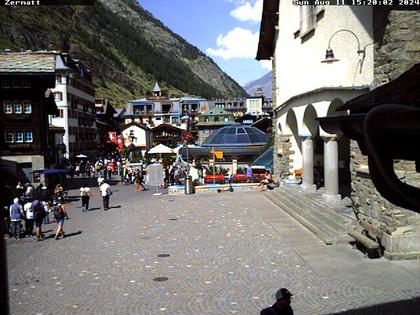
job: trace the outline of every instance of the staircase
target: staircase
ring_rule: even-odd
[[[270,200],[316,235],[326,244],[331,245],[342,243],[347,243],[353,240],[347,233],[355,228],[357,221],[351,209],[341,205],[335,206],[329,205],[323,201],[321,194],[305,194],[296,186],[283,186],[273,191],[266,191],[265,196]]]

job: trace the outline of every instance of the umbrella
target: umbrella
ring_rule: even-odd
[[[78,158],[82,159],[89,158],[87,156],[83,154],[80,154],[75,157]]]
[[[159,144],[148,151],[148,154],[172,154],[175,152],[172,149],[162,144]]]

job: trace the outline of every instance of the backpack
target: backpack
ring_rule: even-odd
[[[34,212],[34,215],[35,219],[39,220],[43,219],[46,215],[46,213],[43,205],[39,200],[35,200],[32,204],[32,208]]]
[[[108,188],[107,186],[106,192],[107,196],[111,196],[113,194],[111,186],[109,186]]]
[[[58,219],[62,219],[64,218],[64,214],[61,209],[61,206],[56,205],[54,206],[53,207],[53,213],[55,218]]]

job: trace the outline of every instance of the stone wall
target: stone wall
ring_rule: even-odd
[[[384,248],[384,256],[390,259],[406,259],[415,258],[420,259],[420,214],[396,206],[387,201],[378,193],[370,179],[367,163],[367,158],[361,154],[359,147],[355,141],[351,141],[351,160],[352,194],[355,205],[355,209],[362,223],[361,228],[368,232],[370,236],[379,240]],[[374,15],[374,37],[377,44],[375,51],[375,77],[377,85],[383,85],[396,78],[414,65],[420,62],[420,12],[407,10],[403,11],[386,9],[378,9]],[[404,176],[406,181],[420,188],[420,174],[416,173],[414,163],[410,161],[396,161],[395,166],[398,175]]]
[[[295,152],[291,148],[291,135],[282,135],[277,132],[275,141],[274,150],[274,174],[277,180],[280,180],[287,176],[291,167],[292,159],[291,161],[290,156]]]
[[[420,11],[410,10],[395,10],[379,9],[374,16],[374,40],[377,45],[375,50],[374,67],[375,78],[378,84],[382,85],[396,78],[414,65],[420,62]],[[387,22],[388,20],[388,24],[383,24]]]
[[[394,205],[383,198],[378,192],[370,179],[366,157],[361,154],[357,142],[351,140],[351,161],[352,187],[352,198],[355,204],[355,209],[359,219],[362,223],[360,228],[366,230],[371,237],[380,241],[385,250],[384,255],[390,259],[409,259],[413,258],[420,259],[420,214]],[[405,180],[420,187],[420,174],[408,170],[406,171],[397,171],[397,175],[405,176]]]

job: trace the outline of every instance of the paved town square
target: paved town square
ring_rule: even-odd
[[[344,313],[359,308],[354,314],[372,314],[376,308],[371,305],[389,303],[382,308],[389,311],[380,314],[414,314],[420,293],[420,261],[394,261],[364,258],[363,254],[346,244],[327,246],[267,199],[264,192],[230,192],[173,196],[165,194],[156,197],[154,188],[144,192],[135,192],[133,186],[117,184],[111,197],[111,210],[102,211],[100,195],[96,187],[92,189],[91,211],[83,213],[79,200],[66,205],[70,218],[63,227],[68,237],[56,240],[52,237],[55,223],[45,225],[47,238],[40,243],[31,238],[7,241],[8,248],[11,314],[20,314],[259,314],[262,308],[274,303],[274,294],[279,287],[286,287],[294,294],[292,302],[295,314],[319,314]],[[71,191],[70,196],[77,196],[77,191]]]

